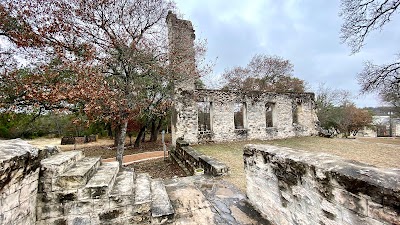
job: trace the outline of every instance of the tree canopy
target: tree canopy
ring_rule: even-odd
[[[2,65],[0,85],[2,89],[0,95],[0,107],[12,109],[20,108],[54,110],[69,110],[82,111],[92,120],[108,121],[115,127],[117,144],[117,158],[121,163],[128,120],[137,119],[139,115],[161,114],[170,103],[168,93],[171,89],[169,84],[171,75],[168,64],[168,44],[165,20],[168,11],[174,9],[174,3],[166,0],[62,0],[58,1],[42,0],[23,1],[13,0],[5,0],[0,3],[1,22],[0,37],[8,42],[11,47],[1,49],[1,61]],[[18,57],[24,57],[25,61],[23,66],[14,63]]]
[[[368,110],[362,109],[357,108],[354,103],[349,100],[350,95],[348,91],[337,89],[331,89],[326,87],[321,83],[316,93],[317,116],[320,122],[320,126],[325,129],[334,129],[345,134],[346,136],[351,135],[355,136],[358,132],[360,130],[367,126],[370,126],[372,122],[372,114]]]
[[[255,55],[245,67],[238,66],[231,69],[226,69],[223,76],[226,82],[224,89],[239,90],[251,90],[273,92],[304,92],[305,85],[303,80],[293,77],[293,71],[294,73],[293,65],[290,61],[277,56],[259,55]]]

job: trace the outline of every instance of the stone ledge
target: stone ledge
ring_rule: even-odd
[[[0,143],[0,192],[10,181],[16,182],[24,178],[28,174],[32,173],[38,169],[40,165],[40,157],[39,150],[30,145],[29,143],[20,139],[16,139],[12,140],[1,140]]]
[[[172,153],[184,164],[187,169],[193,173],[196,168],[203,168],[206,174],[215,176],[219,176],[224,175],[229,173],[229,168],[223,163],[217,160],[198,152],[193,148],[189,146],[189,143],[183,140],[177,140],[176,148]]]
[[[30,225],[35,224],[36,212],[36,199],[38,187],[40,160],[47,155],[47,150],[40,150],[32,146],[27,142],[20,139],[16,139],[12,140],[0,140],[0,224],[25,224]]]
[[[324,153],[312,153],[305,151],[282,147],[263,145],[246,145],[244,151],[244,155],[254,155],[257,151],[266,153],[270,156],[267,159],[279,161],[279,159],[287,161],[288,159],[294,163],[300,163],[320,169],[326,172],[333,172],[340,185],[345,185],[346,181],[353,180],[353,182],[362,182],[371,186],[375,186],[394,191],[400,191],[400,169],[396,168],[378,168],[374,166],[356,161],[352,160],[347,160],[337,156]],[[354,187],[351,192],[366,192],[368,188]]]
[[[269,218],[278,223],[285,221],[292,223],[297,223],[303,221],[308,221],[312,224],[318,224],[322,221],[328,221],[332,224],[400,224],[400,169],[391,169],[379,168],[359,162],[343,159],[339,157],[323,153],[313,153],[288,148],[265,145],[246,145],[244,151],[244,160],[247,179],[247,193],[252,203]],[[275,211],[277,213],[272,216],[271,211]],[[304,206],[299,209],[298,205]]]

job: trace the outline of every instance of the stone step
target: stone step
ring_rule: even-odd
[[[171,203],[168,195],[166,189],[162,180],[156,179],[158,180],[152,180],[151,183],[151,195],[152,201],[151,206],[152,224],[164,224],[168,222],[166,221],[171,221],[173,220],[174,210]]]
[[[69,169],[60,175],[55,179],[57,179],[54,186],[53,185],[53,190],[68,190],[80,188],[86,185],[89,180],[93,175],[95,173],[101,162],[101,157],[96,157],[92,158],[90,157],[86,157],[76,162],[70,169]]]
[[[119,163],[117,162],[106,162],[101,165],[93,176],[88,182],[85,187],[85,190],[88,194],[90,198],[96,199],[106,197],[108,197],[109,193],[110,193],[115,181],[117,173],[118,173],[119,169]]]
[[[145,224],[150,223],[150,219],[151,215],[150,211],[151,207],[151,180],[150,176],[146,173],[140,173],[136,175],[135,185],[135,189],[134,210],[134,221],[137,223],[141,224]]]
[[[56,176],[57,176],[65,171],[75,164],[76,161],[81,160],[84,156],[84,154],[80,151],[68,151],[64,152],[61,152],[48,158],[44,159],[41,161],[42,173],[42,177],[51,179],[52,178]]]
[[[109,196],[110,200],[110,208],[115,208],[124,207],[130,205],[132,205],[134,201],[134,192],[135,188],[134,181],[135,174],[133,170],[134,169],[129,170],[125,168],[117,174],[115,182]]]

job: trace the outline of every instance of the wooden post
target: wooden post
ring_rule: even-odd
[[[166,159],[166,147],[164,139],[165,133],[164,129],[162,132],[162,141],[163,145],[164,157],[164,162]]]

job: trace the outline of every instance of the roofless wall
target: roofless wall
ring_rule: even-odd
[[[167,17],[167,21],[169,34],[170,62],[176,77],[174,93],[174,112],[172,118],[172,143],[176,143],[177,138],[182,138],[191,143],[214,141],[230,141],[248,139],[262,139],[260,140],[283,138],[298,136],[307,136],[317,134],[316,126],[318,121],[315,111],[314,93],[280,93],[258,92],[247,92],[195,89],[194,80],[196,73],[194,45],[195,34],[190,21],[178,19],[176,15],[170,12]]]

